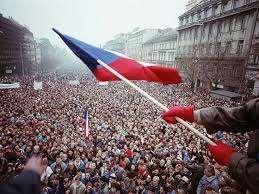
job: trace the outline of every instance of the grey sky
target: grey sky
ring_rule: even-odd
[[[55,44],[60,45],[64,45],[51,29],[53,27],[57,28],[61,32],[72,36],[94,45],[98,46],[111,39],[116,33],[127,32],[138,26],[142,27],[155,28],[177,27],[178,23],[178,16],[182,14],[185,10],[185,5],[188,0],[0,0],[0,12],[6,17],[11,16],[20,23],[28,26],[36,38],[47,37]]]

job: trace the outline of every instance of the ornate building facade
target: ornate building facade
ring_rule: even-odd
[[[130,57],[139,60],[143,60],[143,45],[144,43],[157,35],[159,31],[159,29],[147,29],[139,30],[138,28],[134,30],[130,34],[129,32],[126,44],[126,50],[125,54]]]
[[[125,54],[126,44],[128,34],[122,33],[120,34],[118,34],[114,36],[114,39],[107,42],[106,43],[103,47],[105,49],[118,52],[124,54]]]
[[[219,87],[231,91],[242,92],[246,85],[246,74],[249,70],[251,66],[258,67],[258,55],[257,59],[252,48],[258,38],[259,27],[258,20],[258,14],[259,0],[203,0],[194,6],[179,17],[179,26],[178,30],[179,36],[178,41],[176,63],[180,69],[184,72],[186,76],[194,86],[202,86],[208,89],[212,89],[212,87]],[[252,68],[253,72],[257,68]]]
[[[143,61],[150,63],[161,64],[161,65],[170,66],[174,66],[175,64],[176,45],[177,43],[177,32],[169,28],[170,29],[161,30],[158,35],[151,39],[147,41],[143,44]]]
[[[1,75],[14,73],[23,75],[31,73],[36,71],[36,46],[34,38],[32,33],[25,27],[21,25],[11,18],[4,18],[0,13],[0,73]]]

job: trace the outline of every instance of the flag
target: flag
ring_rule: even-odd
[[[85,134],[86,139],[88,137],[90,132],[89,125],[88,117],[88,113],[89,112],[85,111],[83,113],[83,122]]]
[[[178,72],[175,68],[164,67],[154,64],[145,63],[139,62],[126,56],[119,53],[113,51],[109,51],[93,46],[71,37],[61,33],[55,29],[53,29],[61,38],[74,53],[77,56],[83,61],[92,72],[99,81],[110,81],[119,80],[119,78],[107,70],[98,63],[97,60],[100,60],[128,79],[131,80],[143,80],[151,82],[158,82],[164,84],[176,84],[182,81],[180,76]]]

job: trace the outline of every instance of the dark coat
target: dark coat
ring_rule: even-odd
[[[20,175],[14,177],[5,185],[0,187],[0,194],[39,194],[40,192],[40,176],[36,173],[33,171],[24,170]]]
[[[199,124],[203,124],[207,129],[208,132],[215,132],[218,130],[223,130],[229,132],[239,132],[243,133],[256,130],[258,131],[259,127],[259,97],[250,101],[243,106],[233,108],[213,107],[197,110],[197,119]],[[248,148],[248,152],[255,154],[249,154],[248,153],[249,157],[238,152],[234,153],[231,159],[229,167],[230,173],[232,178],[239,182],[242,186],[250,190],[255,193],[259,193],[259,162],[255,160],[256,154],[255,144],[259,142],[255,142],[255,132],[251,137]]]

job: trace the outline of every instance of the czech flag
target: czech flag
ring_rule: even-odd
[[[86,111],[85,111],[83,113],[83,123],[85,132],[85,136],[87,139],[90,133],[89,124],[88,116],[88,112]]]
[[[126,78],[130,80],[143,80],[151,82],[158,82],[164,84],[176,84],[182,82],[181,78],[178,72],[175,68],[162,67],[158,65],[139,62],[126,56],[119,53],[113,51],[109,51],[99,48],[95,47],[76,39],[66,35],[62,34],[55,29],[53,29],[61,38],[67,45],[87,66],[92,72],[98,80],[102,82],[107,81],[120,80],[119,78],[107,70],[96,61],[99,60],[108,65]]]

